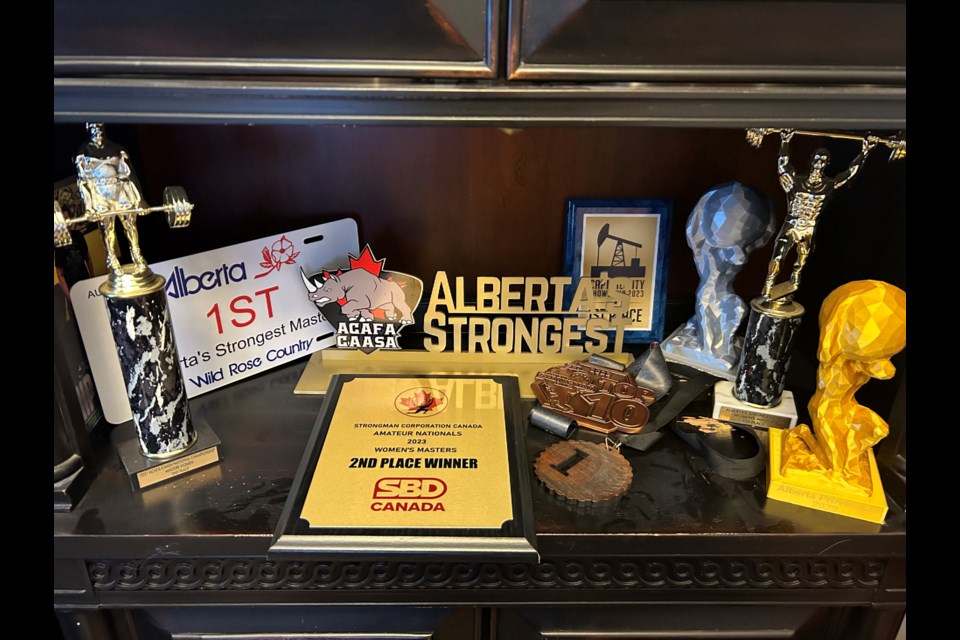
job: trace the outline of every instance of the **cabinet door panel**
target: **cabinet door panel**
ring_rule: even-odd
[[[504,640],[580,640],[612,639],[683,640],[736,639],[767,640],[783,639],[802,640],[866,640],[894,636],[905,613],[901,608],[877,609],[866,607],[833,607],[769,605],[737,605],[663,604],[609,605],[608,606],[524,607],[496,612],[496,638]]]
[[[206,0],[199,2],[159,0],[102,0],[94,3],[54,0],[54,67],[57,74],[102,72],[171,73],[310,74],[487,77],[494,75],[496,42],[500,0],[341,0],[272,2],[268,0]]]
[[[509,74],[513,79],[587,79],[688,81],[732,81],[869,82],[900,83],[905,82],[905,0],[877,0],[862,2],[843,0],[512,0],[509,31]]]
[[[470,607],[393,607],[373,605],[357,606],[314,606],[301,604],[276,606],[256,605],[251,606],[155,607],[130,610],[131,627],[137,640],[469,640],[476,635],[480,610]]]

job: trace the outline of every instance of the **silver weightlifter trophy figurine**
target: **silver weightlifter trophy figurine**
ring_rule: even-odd
[[[716,186],[702,196],[687,219],[686,228],[687,242],[692,251],[700,279],[696,294],[695,315],[666,339],[662,347],[666,360],[690,366],[728,380],[733,380],[739,363],[742,339],[736,334],[748,311],[747,305],[734,291],[734,280],[753,251],[767,244],[775,231],[775,221],[766,197],[756,190],[736,182]]]
[[[815,131],[768,129],[748,129],[747,141],[758,148],[767,134],[780,134],[781,144],[777,166],[780,184],[787,196],[787,212],[785,220],[775,240],[767,275],[761,296],[753,299],[741,358],[732,389],[732,397],[742,404],[737,408],[734,401],[725,407],[721,392],[717,391],[714,416],[756,424],[766,422],[760,416],[764,410],[774,410],[781,402],[795,334],[804,313],[803,307],[792,299],[798,288],[802,271],[814,247],[815,230],[823,209],[837,190],[847,185],[858,173],[871,150],[879,144],[891,148],[890,161],[906,157],[906,140]],[[822,148],[816,149],[811,156],[808,174],[799,173],[791,163],[789,148],[791,139],[797,135],[826,137],[855,140],[861,143],[861,151],[843,172],[831,178],[825,174],[830,158],[829,152]],[[766,426],[788,427],[796,424],[796,409],[784,407],[781,417],[792,416],[788,422],[769,421]],[[796,258],[787,279],[780,279],[786,258],[791,248],[795,249]],[[758,409],[752,420],[744,420],[742,413],[751,414],[750,408]]]
[[[136,218],[158,211],[166,213],[170,228],[181,228],[189,224],[193,207],[181,187],[166,187],[163,206],[150,207],[145,203],[126,151],[104,138],[101,124],[87,124],[91,139],[80,148],[75,158],[78,186],[84,209],[84,215],[66,219],[58,203],[54,201],[54,245],[63,247],[71,242],[69,226],[94,222],[98,224],[104,240],[109,276],[99,288],[105,302],[131,407],[140,453],[149,460],[130,463],[121,444],[118,449],[136,488],[141,488],[168,478],[157,466],[159,460],[180,457],[197,442],[197,433],[190,413],[164,289],[165,279],[151,270],[141,254]],[[118,220],[126,236],[132,264],[121,264],[116,225]],[[180,474],[185,465],[177,464]]]

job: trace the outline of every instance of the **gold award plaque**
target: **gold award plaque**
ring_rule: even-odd
[[[503,386],[489,378],[359,377],[343,383],[299,516],[313,528],[432,528],[497,529],[513,517]]]

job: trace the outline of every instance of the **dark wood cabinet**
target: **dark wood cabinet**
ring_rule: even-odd
[[[906,2],[899,0],[866,2],[803,0],[515,0],[511,4],[509,39],[509,77],[515,79],[674,82],[703,82],[878,83],[903,84],[906,77]]]
[[[266,0],[209,0],[202,2],[176,2],[149,0],[133,3],[109,0],[86,4],[58,0],[54,2],[54,73],[78,76],[107,73],[159,76],[186,74],[239,74],[443,77],[495,77],[500,0],[342,0],[270,2]]]
[[[241,3],[97,3],[85,14],[71,3],[55,1],[54,180],[66,178],[86,120],[105,121],[109,137],[129,148],[148,202],[160,201],[165,184],[183,184],[198,208],[190,228],[172,237],[161,225],[143,230],[143,252],[152,263],[348,215],[358,219],[361,238],[386,254],[392,266],[429,280],[438,268],[460,275],[557,275],[562,268],[563,202],[567,197],[658,197],[674,199],[667,326],[688,318],[698,279],[682,234],[685,217],[705,189],[736,178],[769,193],[779,217],[786,210],[775,176],[774,149],[746,145],[744,126],[797,126],[892,131],[906,126],[901,2],[801,2],[479,1],[293,3],[272,14],[271,5],[252,0]],[[321,400],[293,394],[303,361],[192,399],[191,410],[213,422],[223,442],[221,463],[141,493],[132,493],[103,425],[93,433],[90,484],[72,512],[54,514],[54,608],[64,635],[74,638],[324,638],[802,638],[893,638],[906,608],[905,430],[907,421],[905,356],[899,355],[895,379],[865,386],[861,400],[891,421],[891,436],[877,448],[891,509],[882,527],[765,501],[765,479],[723,480],[671,434],[648,453],[627,452],[636,479],[627,495],[609,511],[570,509],[531,483],[540,563],[361,562],[344,556],[294,562],[267,557],[270,541]],[[877,156],[827,212],[800,294],[813,311],[838,284],[868,276],[906,286],[906,162],[887,163]],[[813,312],[803,323],[790,381],[802,403],[813,392],[817,327]],[[755,256],[737,282],[745,297],[760,288],[766,256]],[[815,22],[778,41],[777,12],[799,11]],[[814,17],[844,14],[857,37],[837,38]],[[551,442],[551,436],[531,428],[526,442],[529,461]],[[694,36],[743,17],[712,44]],[[840,143],[832,150],[838,163],[852,150]],[[409,231],[430,228],[430,243]]]

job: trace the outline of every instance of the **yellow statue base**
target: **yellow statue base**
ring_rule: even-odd
[[[434,376],[465,374],[482,375],[513,375],[517,377],[522,399],[534,399],[532,384],[537,373],[551,367],[589,358],[590,354],[579,352],[549,354],[515,353],[508,354],[443,352],[437,353],[415,350],[377,351],[369,355],[357,350],[329,349],[313,353],[294,391],[297,394],[325,394],[333,374],[350,373],[354,374],[365,373],[403,374]],[[632,356],[627,353],[601,355],[626,365],[632,361]]]
[[[843,486],[830,481],[820,475],[795,473],[791,469],[791,478],[787,478],[781,473],[783,441],[786,432],[774,429],[769,429],[769,453],[767,498],[876,523],[883,523],[888,509],[876,461],[872,448],[865,451],[868,458],[873,490],[871,495],[867,496],[846,490]]]

